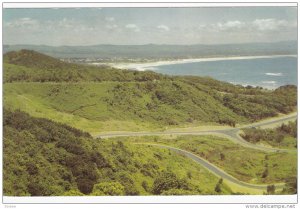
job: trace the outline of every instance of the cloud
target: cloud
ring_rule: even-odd
[[[140,32],[140,29],[137,25],[133,24],[128,24],[124,27],[131,30],[135,32]]]
[[[28,17],[23,17],[25,18],[20,18],[10,22],[7,22],[5,25],[9,27],[29,27],[36,26],[40,23],[36,20]]]
[[[115,18],[113,17],[106,17],[105,20],[109,22],[111,22],[115,21]]]
[[[168,26],[164,25],[158,25],[157,28],[163,31],[169,31],[170,30]]]
[[[201,25],[200,28],[204,28],[209,30],[218,31],[236,31],[242,29],[244,29],[247,24],[247,23],[236,20],[232,20],[234,21],[221,22],[214,24],[208,25],[210,26]]]
[[[288,22],[287,20],[271,19],[254,19],[256,20],[245,22],[237,20],[233,20],[225,22],[220,22],[213,24],[202,24],[198,26],[198,29],[201,30],[219,32],[223,31],[224,32],[242,32],[249,31],[253,32],[255,31],[260,32],[277,31],[284,28],[286,29],[291,28],[295,28],[298,26],[293,22]]]
[[[119,26],[115,24],[111,24],[109,25],[104,26],[106,27],[106,28],[111,30],[119,28],[117,27]]]
[[[218,25],[222,31],[223,30],[238,29],[240,29],[244,27],[245,25],[245,23],[243,22],[241,22],[237,20],[233,21],[227,21],[226,23],[222,24],[218,23],[220,24]]]
[[[55,26],[57,23],[57,26],[64,28],[73,28],[79,25],[75,20],[66,18],[63,18],[63,19],[58,22],[59,23],[53,22],[51,23]]]
[[[290,26],[288,22],[286,20],[268,19],[257,19],[252,22],[252,23],[254,27],[261,31],[266,31],[273,30],[271,31],[277,30],[284,27],[288,27]]]

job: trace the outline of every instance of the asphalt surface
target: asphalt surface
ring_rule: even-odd
[[[106,138],[121,137],[144,136],[149,136],[172,135],[204,135],[208,134],[213,135],[221,135],[226,137],[233,141],[242,145],[243,146],[267,152],[284,152],[289,151],[284,149],[279,149],[262,146],[250,143],[246,141],[241,137],[239,136],[239,132],[244,128],[257,128],[262,126],[275,124],[279,123],[293,119],[297,119],[297,114],[294,114],[280,118],[275,118],[271,120],[259,122],[235,128],[231,128],[219,130],[197,131],[180,131],[148,132],[137,132],[115,133],[111,133],[98,135],[94,138]],[[266,191],[268,185],[264,185],[250,184],[239,180],[224,171],[200,157],[188,151],[173,147],[164,145],[140,143],[141,144],[161,147],[162,148],[166,148],[176,152],[182,154],[200,164],[207,169],[213,173],[217,176],[240,186],[253,189],[257,189]],[[280,183],[278,184],[274,184],[276,189],[284,188],[285,183]]]
[[[182,154],[200,164],[207,169],[213,173],[217,176],[224,179],[243,187],[245,187],[253,189],[257,189],[267,191],[267,185],[250,184],[245,182],[240,181],[224,171],[217,167],[200,157],[192,153],[185,150],[180,149],[169,146],[157,144],[150,144],[144,143],[146,144],[141,143],[141,144],[146,145],[157,146],[162,148],[166,148],[176,152]],[[279,184],[274,184],[276,190],[277,189],[281,189],[283,188],[285,184],[283,183],[277,183]]]
[[[239,144],[246,147],[255,149],[260,150],[266,152],[285,152],[289,151],[285,149],[273,148],[264,146],[250,143],[246,141],[241,137],[239,135],[239,131],[240,131],[244,128],[257,128],[262,126],[275,124],[278,123],[297,118],[297,116],[294,112],[293,114],[289,116],[285,116],[281,118],[275,118],[272,120],[254,123],[252,124],[246,125],[236,128],[231,128],[219,130],[194,131],[165,131],[161,132],[157,131],[151,132],[133,132],[115,133],[101,134],[96,136],[95,138],[107,138],[120,137],[143,136],[150,136],[171,135],[218,135],[222,134],[222,136],[226,137]]]

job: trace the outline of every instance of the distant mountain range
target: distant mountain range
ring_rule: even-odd
[[[36,45],[4,45],[3,48],[4,53],[11,51],[16,51],[22,49],[28,49],[33,50],[58,58],[88,58],[121,59],[167,59],[207,57],[226,56],[236,56],[259,55],[269,55],[292,54],[297,54],[297,41],[282,41],[284,42],[264,43],[227,44],[217,45],[205,45],[201,44],[195,45],[158,45],[154,44],[140,45],[104,45],[82,46],[58,46]]]

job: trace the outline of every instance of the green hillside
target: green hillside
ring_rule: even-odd
[[[215,187],[219,179],[194,162],[178,154],[157,148],[141,147],[128,142],[97,140],[92,139],[89,134],[62,124],[53,122],[49,120],[40,118],[34,118],[20,111],[12,112],[4,110],[4,168],[3,172],[4,184],[4,196],[33,196],[86,195],[136,195],[209,194],[230,194],[231,190],[223,183],[219,192],[215,192]]]
[[[212,78],[167,76],[151,72],[143,72],[131,71],[66,63],[33,51],[23,50],[18,52],[11,52],[4,55],[4,103],[6,108],[20,109],[38,117],[44,117],[63,122],[94,134],[103,131],[123,131],[130,130],[136,131],[179,126],[191,126],[200,125],[204,123],[223,124],[234,126],[238,124],[255,121],[268,117],[275,116],[279,113],[288,113],[296,109],[296,86],[285,86],[272,91],[257,88],[237,86],[224,82],[217,81]]]
[[[169,136],[161,137],[156,136],[123,138],[123,141],[126,141],[134,143],[146,143],[163,144],[189,151],[207,160],[213,164],[216,165],[238,179],[245,182],[257,184],[268,184],[284,182],[290,178],[297,175],[297,155],[296,151],[283,153],[268,153],[243,147],[227,139],[215,136],[190,136],[167,137]]]
[[[172,195],[209,194],[233,194],[237,192],[256,194],[258,191],[236,188],[221,180],[203,167],[190,159],[167,149],[134,143],[150,142],[170,145],[184,149],[204,158],[238,179],[245,182],[270,184],[278,182],[289,182],[282,193],[295,194],[296,153],[294,148],[286,153],[275,153],[271,154],[246,148],[219,137],[205,136],[159,137],[125,137],[110,139],[93,139],[93,135],[113,131],[147,131],[172,129],[184,127],[191,128],[201,126],[236,126],[295,111],[297,106],[297,87],[290,85],[271,90],[235,85],[205,77],[183,76],[168,76],[149,71],[142,72],[68,63],[30,50],[23,50],[16,52],[10,52],[4,55],[4,82],[3,86],[4,118],[3,162],[4,194],[8,196],[117,195]],[[296,143],[289,143],[286,147],[291,148]],[[294,134],[295,125],[289,131]],[[290,128],[282,126],[282,131]]]
[[[241,135],[246,141],[253,143],[261,143],[266,144],[270,146],[276,147],[291,148],[297,148],[297,121],[293,122],[289,122],[288,124],[283,124],[280,126],[276,128],[262,129],[255,129],[249,128],[243,129],[244,134],[243,132]]]
[[[118,70],[107,66],[97,67],[63,62],[52,57],[30,50],[21,50],[17,52],[9,52],[4,55],[4,82],[26,81],[27,82],[69,82],[92,81],[96,82],[103,81],[142,81],[164,79],[165,76],[148,71],[144,72],[140,72],[125,70]]]

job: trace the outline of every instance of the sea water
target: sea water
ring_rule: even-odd
[[[172,75],[184,75],[207,76],[214,78],[218,80],[225,81],[235,84],[258,86],[265,88],[272,89],[278,88],[279,86],[291,84],[297,85],[297,57],[286,56],[286,57],[257,58],[253,59],[224,60],[214,61],[204,61],[191,63],[173,64],[157,66],[153,70],[160,73]]]

